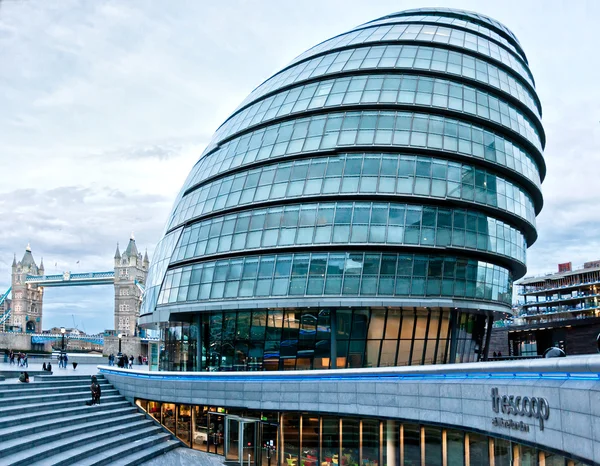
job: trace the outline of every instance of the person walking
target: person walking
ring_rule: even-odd
[[[65,352],[63,359],[63,368],[67,368],[68,361],[68,357],[66,353]]]
[[[28,368],[28,355],[26,354],[24,354],[23,361],[23,366]]]
[[[91,393],[91,401],[87,404],[91,405],[100,404],[101,389],[99,384],[95,375],[91,375],[91,383],[90,387]]]
[[[133,367],[134,358],[132,354],[129,358],[129,367],[127,368],[132,369]]]

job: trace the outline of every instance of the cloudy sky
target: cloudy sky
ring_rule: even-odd
[[[422,1],[310,0],[283,2],[277,0],[213,2],[204,1],[0,0],[0,281],[3,290],[10,286],[10,265],[15,252],[19,260],[29,242],[37,262],[43,256],[47,272],[112,270],[112,259],[117,241],[124,246],[133,230],[139,247],[152,253],[179,187],[216,128],[251,90],[307,48],[359,24],[392,12],[426,5]],[[600,155],[600,61],[597,50],[600,3],[595,0],[560,1],[556,0],[517,1],[430,0],[428,4],[474,10],[498,19],[514,31],[526,51],[543,106],[543,120],[548,139],[545,155],[549,172],[543,187],[546,205],[538,218],[539,240],[528,252],[529,272],[535,274],[554,270],[559,262],[581,263],[600,258],[598,235],[600,196],[597,168]],[[44,306],[44,327],[76,324],[91,333],[113,327],[113,290],[109,287],[47,289]]]

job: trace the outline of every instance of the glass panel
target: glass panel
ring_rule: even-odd
[[[399,450],[399,431],[400,425],[393,421],[388,420],[383,422],[384,426],[383,453],[383,466],[394,466],[398,465],[400,461]]]
[[[404,424],[403,427],[404,466],[421,466],[421,450],[420,446],[421,432],[420,426],[411,424]]]
[[[359,449],[360,445],[359,432],[359,419],[351,419],[343,418],[342,423],[342,460],[338,463],[349,464],[357,463],[359,458]]]
[[[194,418],[192,435],[193,441],[193,448],[203,451],[207,451],[208,443],[208,423],[207,408],[200,406],[193,406],[193,418]]]
[[[149,414],[156,420],[160,423],[161,421],[161,404],[160,402],[152,401],[148,401],[147,410],[148,414]]]
[[[298,414],[286,413],[282,415],[283,443],[283,457],[287,464],[291,466],[298,466],[298,461],[300,446],[300,418]]]
[[[469,443],[470,463],[475,465],[488,466],[489,464],[489,454],[488,437],[479,434],[469,433]]]
[[[177,422],[177,437],[182,441],[189,447],[190,446],[191,420],[191,406],[187,405],[178,405]]]
[[[447,430],[447,465],[464,465],[464,433],[462,432],[451,430]]]
[[[209,452],[224,455],[224,422],[225,424],[224,416],[221,415],[209,414],[208,418],[209,428],[208,432],[209,442]]]
[[[321,458],[323,462],[327,463],[327,466],[333,466],[335,458],[335,463],[339,465],[339,451],[340,427],[338,418],[328,417],[322,417],[322,453]]]
[[[319,459],[320,429],[320,425],[318,416],[303,415],[302,420],[302,437],[301,464],[308,466],[316,466],[320,464]]]
[[[362,453],[361,464],[375,464],[379,462],[379,421],[373,420],[362,420]],[[350,461],[348,464],[352,464]]]
[[[175,420],[176,420],[175,415],[175,408],[176,410],[175,404],[171,403],[162,403],[162,422],[163,426],[169,430],[175,435],[175,427],[176,429]]]
[[[510,441],[496,438],[494,438],[494,466],[512,466],[512,460],[511,443]]]
[[[228,437],[227,441],[226,460],[231,461],[239,462],[240,460],[239,456],[240,428],[240,423],[238,420],[231,418],[226,418],[227,426],[227,431]]]
[[[425,463],[429,466],[442,466],[442,432],[441,428],[429,427],[424,427],[425,435]]]

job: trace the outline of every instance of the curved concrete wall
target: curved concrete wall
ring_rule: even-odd
[[[591,463],[600,464],[600,356],[546,360],[393,368],[320,371],[217,373],[147,372],[100,366],[101,371],[128,399],[139,398],[168,402],[279,411],[299,411],[368,416],[438,424],[482,432],[551,450]],[[528,411],[525,415],[511,413],[509,396],[520,411]],[[495,387],[500,398],[494,403],[492,396]]]

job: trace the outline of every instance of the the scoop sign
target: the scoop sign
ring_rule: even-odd
[[[498,395],[498,388],[492,388],[492,403],[494,412],[519,416],[533,417],[539,420],[540,431],[544,429],[544,421],[549,418],[550,409],[548,402],[545,398],[537,397],[525,397],[510,395]]]

